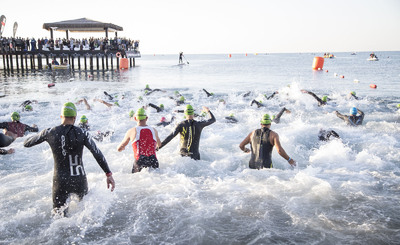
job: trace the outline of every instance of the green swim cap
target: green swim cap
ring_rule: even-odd
[[[19,121],[20,120],[20,116],[18,112],[13,112],[11,115],[11,120],[14,121]]]
[[[260,122],[260,123],[264,125],[268,125],[271,124],[271,120],[269,115],[267,114],[265,114],[262,118]]]
[[[69,102],[68,102],[64,104],[61,111],[61,115],[65,117],[76,117],[77,113],[76,108],[74,104],[75,103]]]
[[[274,115],[272,115],[271,118],[273,120],[277,117]]]
[[[351,94],[355,96],[356,96],[356,92],[352,91]]]
[[[130,118],[134,117],[135,113],[132,109],[130,112],[129,110],[129,116]]]
[[[142,101],[143,99],[142,95],[141,97],[140,95],[138,98],[139,101]]]
[[[328,96],[323,96],[322,99],[323,102],[327,102],[327,100]]]
[[[185,115],[193,115],[194,114],[194,110],[192,106],[189,104],[188,104],[185,109],[184,111]]]
[[[135,116],[138,120],[143,120],[147,118],[147,116],[146,112],[144,108],[139,108],[136,113]]]
[[[179,95],[179,91],[175,91],[175,93],[174,91],[175,95]]]
[[[230,115],[229,113],[229,117],[234,117],[234,114],[232,112]]]
[[[83,123],[87,123],[88,119],[85,115],[82,115],[80,119],[80,122]]]
[[[159,107],[162,109],[164,109],[164,105],[162,104],[161,103]]]
[[[26,105],[25,108],[26,111],[32,111],[33,109],[34,108],[30,105]]]
[[[118,102],[114,102],[114,106],[115,105],[119,107],[120,106]]]
[[[147,90],[144,91],[145,93],[146,94],[150,92]]]
[[[220,104],[221,103],[224,103],[226,101],[223,99],[219,99]]]
[[[263,101],[261,100],[258,102],[262,104]]]
[[[400,108],[400,104],[399,105],[398,103],[397,108]]]
[[[149,84],[146,84],[146,89],[149,89]]]
[[[212,92],[209,94],[214,95],[214,93]]]
[[[179,100],[179,101],[184,102],[185,100],[184,96],[181,96]]]

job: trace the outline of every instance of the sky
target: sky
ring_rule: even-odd
[[[204,0],[200,1],[186,0],[122,0],[116,1],[70,0],[66,1],[52,0],[29,1],[25,0],[13,1],[5,0],[0,3],[0,15],[5,15],[7,20],[3,36],[13,36],[13,23],[18,21],[17,37],[50,37],[50,32],[42,29],[43,23],[48,23],[81,18],[116,24],[123,27],[125,31],[119,32],[117,36],[140,40],[140,50],[142,54],[175,54],[181,52],[188,54],[241,53],[278,53],[321,52],[400,51],[400,0],[394,0]],[[88,37],[105,37],[104,33],[70,33],[69,37],[77,38]],[[54,38],[65,38],[65,32],[54,32]],[[109,37],[113,37],[115,33],[109,33]]]

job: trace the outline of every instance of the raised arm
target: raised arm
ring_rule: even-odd
[[[345,121],[348,121],[348,116],[342,114],[337,111],[335,111],[336,116]]]

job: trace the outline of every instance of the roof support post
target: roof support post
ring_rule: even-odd
[[[105,35],[107,39],[108,37],[108,27],[103,28],[105,29]]]
[[[68,34],[68,30],[66,30],[66,37],[67,41],[69,38]]]

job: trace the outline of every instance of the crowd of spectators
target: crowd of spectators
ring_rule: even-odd
[[[37,39],[33,38],[14,38],[0,37],[0,49],[2,52],[7,51],[24,51],[47,50],[51,51],[56,50],[100,50],[104,51],[109,50],[117,50],[138,51],[139,45],[139,40],[134,40],[123,38],[116,37],[111,39],[106,38],[102,38],[76,39],[72,38],[68,39],[64,38],[64,39],[59,38],[54,40],[46,38]]]

